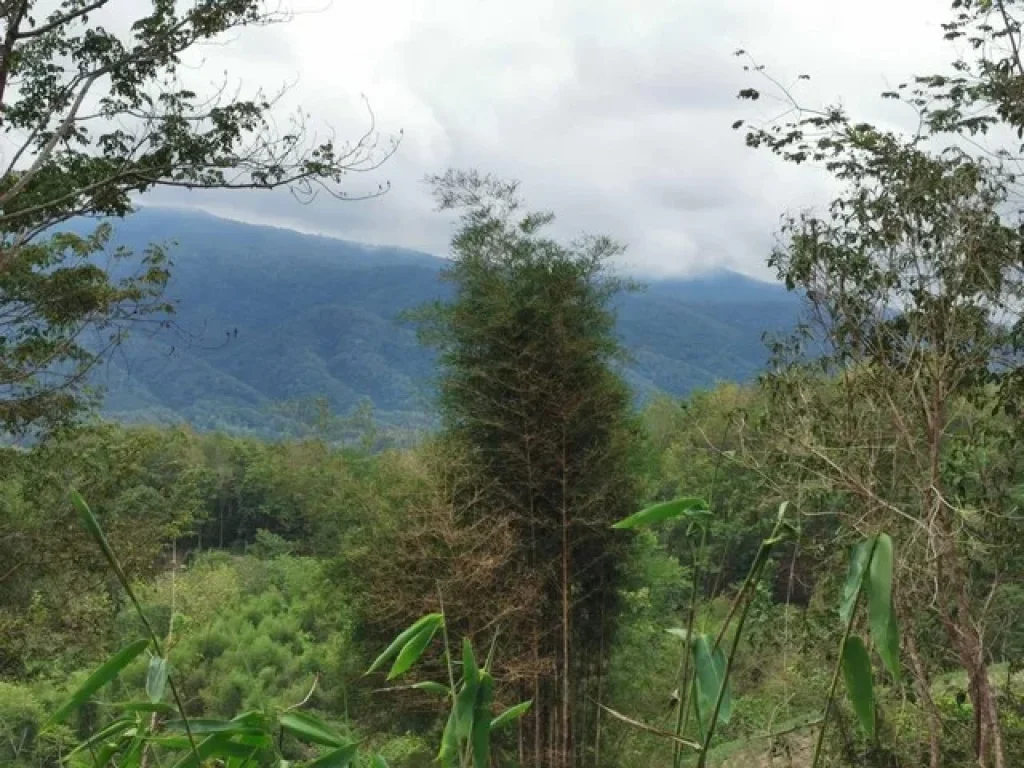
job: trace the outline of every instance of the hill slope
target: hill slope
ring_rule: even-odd
[[[348,413],[364,399],[371,400],[381,421],[405,426],[429,424],[435,360],[398,316],[404,310],[445,295],[447,287],[438,279],[444,260],[403,249],[381,248],[223,220],[195,212],[147,209],[116,225],[114,244],[140,249],[148,242],[173,242],[174,269],[167,295],[179,304],[174,329],[136,334],[97,374],[94,382],[106,390],[105,412],[124,421],[188,421],[200,428],[217,428],[271,435],[295,433],[296,412],[281,408],[279,403],[324,396],[335,413]],[[633,358],[624,373],[641,398],[657,390],[681,395],[723,379],[745,380],[753,376],[766,360],[761,334],[791,326],[799,305],[781,287],[725,272],[691,280],[653,282],[644,292],[619,299],[619,332]]]

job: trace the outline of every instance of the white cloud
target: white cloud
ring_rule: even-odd
[[[343,135],[355,135],[364,125],[359,93],[371,99],[381,131],[406,133],[400,153],[374,176],[352,178],[353,194],[388,178],[394,187],[386,197],[366,203],[319,202],[303,207],[281,194],[156,194],[151,201],[193,204],[228,215],[366,241],[444,252],[451,222],[435,213],[422,177],[450,166],[475,168],[520,179],[529,204],[557,212],[559,233],[571,236],[583,231],[607,233],[629,245],[626,263],[640,273],[675,273],[717,265],[760,274],[781,212],[825,199],[826,181],[813,172],[788,167],[748,148],[729,126],[735,119],[768,116],[776,106],[767,98],[755,105],[735,100],[737,89],[755,83],[731,54],[742,46],[788,81],[804,71],[813,77],[803,90],[812,102],[843,100],[852,110],[870,119],[899,122],[906,115],[877,99],[877,93],[912,74],[940,68],[950,57],[938,26],[948,15],[948,0],[862,0],[854,4],[815,0],[707,2],[700,0],[385,0],[372,3],[335,2],[327,10],[300,14],[289,25],[246,31],[228,45],[204,48],[196,76],[215,81],[224,69],[268,90],[298,78],[288,98]]]

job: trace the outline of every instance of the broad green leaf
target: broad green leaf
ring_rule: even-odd
[[[333,750],[308,763],[305,764],[307,768],[348,768],[356,756],[358,748],[358,743],[351,743]]]
[[[315,743],[336,748],[340,748],[347,745],[347,741],[333,731],[323,720],[308,713],[294,711],[284,713],[278,718],[281,726],[301,740],[307,742]]]
[[[178,720],[168,721],[164,726],[168,732],[185,733],[189,730],[194,734],[228,733],[233,734],[257,734],[262,733],[260,729],[235,721],[229,721],[213,719],[191,718],[187,721],[187,729],[185,720]]]
[[[168,675],[168,659],[157,656],[153,656],[150,660],[147,674],[146,685],[146,692],[151,702],[158,703],[162,701],[165,693]]]
[[[371,762],[371,768],[389,768],[387,761],[383,757],[379,755],[375,755]]]
[[[840,616],[844,626],[850,622],[853,610],[863,583],[863,579],[866,571],[873,544],[873,538],[858,543],[852,550],[840,605]]]
[[[456,730],[456,718],[454,706],[449,714],[442,736],[438,757],[437,759],[442,768],[453,768],[456,766],[458,757],[458,742],[455,734]]]
[[[119,737],[114,743],[120,744],[126,737],[131,738],[135,736],[135,730],[136,722],[134,718],[126,718],[116,720],[76,746],[66,757],[69,758],[84,750],[91,750],[102,742]]]
[[[493,700],[494,679],[487,671],[480,675],[477,703],[474,713],[471,736],[471,743],[474,768],[490,768],[491,707]]]
[[[700,635],[694,640],[693,647],[696,686],[701,716],[706,725],[712,713],[721,687],[725,681],[725,674],[727,659],[722,648],[712,651],[713,641],[708,635]],[[718,723],[728,723],[731,717],[731,694],[726,682],[718,717]]]
[[[419,633],[421,629],[429,625],[439,626],[444,617],[439,613],[432,613],[422,617],[397,636],[382,654],[377,657],[365,674],[369,674],[375,671],[404,648],[411,638]]]
[[[869,569],[867,587],[869,622],[872,636],[878,651],[886,668],[898,680],[900,675],[899,656],[899,636],[892,599],[893,547],[891,538],[886,533],[879,534]]]
[[[457,740],[462,740],[470,736],[473,723],[474,712],[476,708],[480,673],[469,638],[463,638],[463,682],[462,687],[456,697],[455,706],[456,728],[455,732]]]
[[[683,497],[670,501],[656,504],[615,523],[612,527],[616,529],[631,529],[685,516],[695,519],[701,519],[709,517],[711,513],[705,500],[697,497]]]
[[[451,692],[448,686],[432,681],[423,681],[412,685],[412,688],[426,691],[440,695],[446,696],[450,695]]]
[[[149,644],[149,640],[141,639],[123,648],[106,662],[94,671],[82,685],[48,720],[44,728],[63,722],[73,711],[83,704],[98,690],[115,678],[117,674],[142,653]]]
[[[491,720],[490,727],[492,732],[519,718],[529,710],[532,704],[532,700],[527,700],[507,709],[495,718]]]
[[[874,706],[872,672],[869,657],[863,642],[859,636],[853,635],[848,638],[843,648],[842,666],[847,693],[863,730],[870,738],[874,733]]]
[[[439,627],[439,622],[424,625],[417,634],[413,635],[400,652],[387,676],[387,680],[392,680],[400,676],[410,669],[420,657],[433,638]]]

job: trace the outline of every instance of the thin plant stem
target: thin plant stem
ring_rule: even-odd
[[[686,634],[683,649],[682,667],[679,683],[679,690],[675,731],[676,736],[681,736],[687,719],[690,701],[689,679],[690,675],[690,647],[695,619],[699,581],[700,562],[706,543],[707,527],[702,525],[701,541],[699,549],[694,552],[693,557],[690,604],[688,611]],[[673,768],[680,768],[682,763],[682,751],[680,745],[677,741],[674,748],[673,757]]]
[[[745,623],[754,600],[752,594],[745,602],[733,637],[722,678],[713,708],[708,721],[708,728],[703,740],[703,744],[696,768],[704,768],[726,690]],[[783,522],[780,516],[769,538],[762,541],[740,594],[752,590],[758,581],[771,551],[779,540],[778,534]],[[724,625],[715,644],[716,649],[724,631]]]

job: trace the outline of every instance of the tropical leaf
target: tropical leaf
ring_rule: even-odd
[[[696,686],[701,717],[706,725],[713,710],[721,688],[725,683],[725,689],[719,709],[718,723],[728,723],[731,717],[731,696],[725,677],[727,658],[722,648],[712,650],[713,640],[707,635],[701,635],[695,638],[692,648],[694,657]]]
[[[152,704],[161,702],[165,694],[169,670],[167,659],[159,656],[153,656],[150,660],[147,674],[146,685],[146,692]]]
[[[305,764],[306,768],[348,768],[357,754],[358,748],[358,743],[350,743],[322,755],[316,759],[310,762]]]
[[[322,720],[308,713],[292,711],[283,713],[279,718],[279,722],[282,727],[303,741],[319,744],[336,748],[340,748],[347,745],[347,740],[336,733]]]
[[[433,638],[439,626],[439,622],[424,625],[416,635],[415,633],[401,650],[387,676],[387,680],[392,680],[400,676],[410,669],[420,657]]]
[[[376,658],[365,674],[369,674],[375,671],[404,648],[411,638],[418,634],[420,630],[429,625],[439,626],[444,617],[439,613],[431,613],[423,616],[396,637],[383,653]]]
[[[899,651],[899,635],[892,598],[893,554],[893,546],[891,538],[887,534],[881,533],[878,538],[869,568],[867,587],[869,623],[875,645],[886,668],[897,680],[900,676]]]
[[[57,711],[48,720],[44,728],[63,722],[73,711],[83,704],[98,690],[110,682],[149,645],[149,640],[141,639],[123,648],[102,665],[95,670],[87,679]]]
[[[656,504],[615,523],[612,527],[618,529],[630,529],[678,518],[684,516],[698,521],[710,517],[711,513],[705,500],[697,497],[683,497],[670,501]]]
[[[529,710],[532,704],[532,700],[527,700],[507,709],[495,718],[491,720],[490,725],[491,732],[495,731],[521,717]]]
[[[468,737],[472,731],[474,713],[477,703],[478,688],[480,679],[480,673],[469,638],[463,638],[463,682],[462,687],[456,697],[455,706],[455,738],[460,741]]]
[[[872,538],[858,543],[852,550],[839,611],[841,619],[844,625],[849,623],[861,588],[874,542]]]
[[[869,737],[873,736],[875,719],[872,674],[869,656],[863,642],[859,636],[854,635],[847,638],[843,648],[842,665],[847,693],[862,728]]]
[[[490,760],[491,706],[493,701],[494,679],[488,672],[483,672],[480,676],[476,706],[474,713],[471,736],[471,744],[474,768],[490,768]]]

